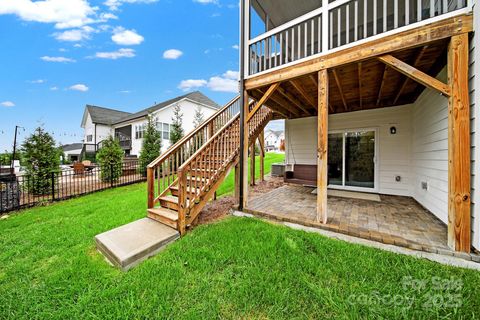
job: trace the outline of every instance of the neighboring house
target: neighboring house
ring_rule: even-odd
[[[183,127],[185,135],[195,127],[193,123],[195,111],[200,108],[204,116],[205,120],[221,107],[212,100],[200,92],[196,91],[160,103],[135,113],[131,113],[89,105],[86,106],[82,122],[82,128],[84,128],[84,152],[95,152],[101,145],[101,141],[107,138],[108,136],[113,135],[119,140],[121,146],[125,151],[126,155],[139,156],[142,144],[144,132],[148,115],[152,114],[157,121],[157,127],[162,133],[162,150],[166,150],[170,145],[170,131],[172,120],[174,107],[179,104],[183,118]]]
[[[83,143],[71,143],[73,144],[68,144],[64,145],[61,147],[65,156],[66,159],[73,162],[81,160],[80,158],[83,147]]]
[[[278,130],[277,131],[271,130],[266,130],[265,133],[265,148],[267,152],[270,151],[280,151],[280,147],[282,142],[285,138],[284,131]]]

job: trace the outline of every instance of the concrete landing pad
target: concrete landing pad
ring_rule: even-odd
[[[98,250],[114,265],[126,271],[146,259],[156,254],[168,244],[179,238],[179,232],[176,230],[161,223],[148,218],[144,218],[95,236],[96,245]]]

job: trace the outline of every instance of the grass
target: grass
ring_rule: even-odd
[[[173,318],[177,319],[246,318],[296,319],[313,318],[446,318],[477,318],[480,311],[480,272],[444,266],[431,262],[342,242],[252,219],[230,217],[218,223],[199,227],[155,257],[144,262],[127,273],[123,273],[109,266],[95,249],[93,237],[97,234],[145,216],[146,204],[145,183],[108,190],[45,207],[34,208],[0,221],[0,319],[114,319]],[[461,307],[447,306],[449,302],[461,302]],[[439,289],[439,284],[450,286],[443,290]],[[407,276],[417,281],[405,282]]]
[[[219,188],[218,187],[217,194],[218,196],[227,195],[233,194],[234,190],[234,169],[225,180]],[[284,161],[285,156],[284,154],[270,153],[266,153],[264,161],[265,174],[269,174],[271,170],[271,164]],[[259,156],[256,157],[255,175],[257,179],[260,175],[260,171]],[[248,168],[250,168],[250,160],[249,162]]]

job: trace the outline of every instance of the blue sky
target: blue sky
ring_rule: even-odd
[[[153,104],[181,94],[186,91],[199,89],[222,105],[235,95],[238,66],[238,0],[103,0],[99,1],[87,0],[1,0],[0,6],[0,152],[11,149],[15,124],[26,128],[19,136],[21,140],[41,123],[61,143],[80,141],[82,133],[80,124],[85,105],[92,104],[128,111],[137,111]]]

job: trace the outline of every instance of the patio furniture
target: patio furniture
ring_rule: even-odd
[[[82,163],[75,163],[73,166],[74,174],[77,175],[81,175],[85,174],[85,165]]]

